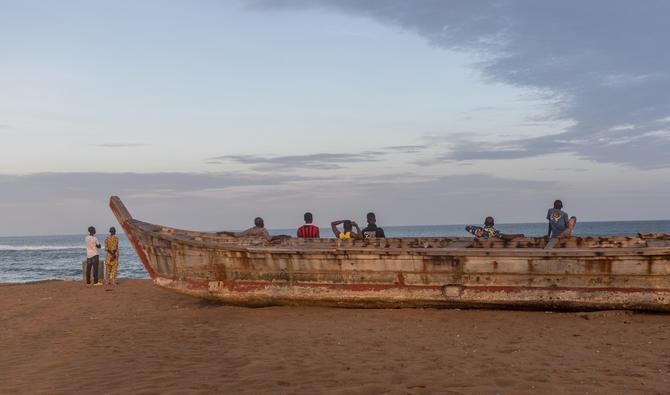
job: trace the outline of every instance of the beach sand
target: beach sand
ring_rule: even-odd
[[[241,308],[212,303],[166,291],[142,280],[125,280],[117,290],[85,289],[80,282],[55,281],[0,287],[0,393],[305,393],[359,394],[378,393],[514,394],[535,393],[629,394],[670,393],[670,315],[635,314],[628,312],[558,313],[509,311],[413,309],[373,310],[301,307]]]

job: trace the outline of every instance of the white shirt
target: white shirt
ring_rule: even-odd
[[[85,237],[86,248],[87,252],[87,258],[90,258],[99,255],[98,248],[99,242],[95,236],[93,236],[89,235]]]

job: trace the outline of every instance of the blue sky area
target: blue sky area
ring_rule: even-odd
[[[562,198],[568,212],[586,220],[666,219],[670,180],[670,63],[668,2],[591,1],[538,2],[516,1],[290,1],[0,1],[0,213],[0,235],[80,233],[91,223],[102,228],[115,223],[106,205],[109,195],[120,195],[138,219],[193,229],[243,228],[260,214],[271,228],[299,225],[303,211],[311,210],[321,226],[341,217],[362,220],[366,211],[376,210],[380,223],[391,225],[477,223],[486,215],[495,215],[497,222],[540,222],[554,199]]]

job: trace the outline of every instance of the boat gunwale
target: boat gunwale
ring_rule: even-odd
[[[518,248],[514,247],[496,248],[474,248],[424,247],[368,247],[348,246],[344,244],[327,248],[318,247],[298,248],[293,246],[289,248],[281,245],[244,246],[239,244],[200,240],[182,237],[165,232],[143,228],[149,226],[164,229],[161,226],[133,219],[128,221],[128,225],[153,237],[202,249],[235,252],[264,253],[292,254],[327,253],[374,253],[391,255],[398,254],[407,254],[449,256],[492,256],[543,257],[582,257],[645,256],[666,255],[670,254],[670,246],[656,247],[649,246],[639,247],[608,247],[586,248],[559,248],[547,250],[542,248]],[[474,240],[474,238],[453,237],[454,241],[463,240]],[[218,237],[217,233],[199,232],[214,237]],[[387,238],[394,240],[401,240],[405,238]]]

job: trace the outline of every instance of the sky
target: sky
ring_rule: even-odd
[[[667,199],[670,194],[670,2],[662,1],[637,2],[609,0],[547,2],[527,1],[370,0],[122,1],[0,1],[0,235],[77,234],[92,224],[102,229],[116,223],[107,205],[110,195],[119,195],[137,219],[183,228],[212,230],[245,228],[261,215],[270,229],[300,226],[304,211],[312,211],[319,226],[341,218],[363,220],[367,211],[376,211],[380,225],[414,225],[479,223],[489,214],[499,223],[541,222],[554,199],[561,198],[568,213],[584,220],[668,219]]]

